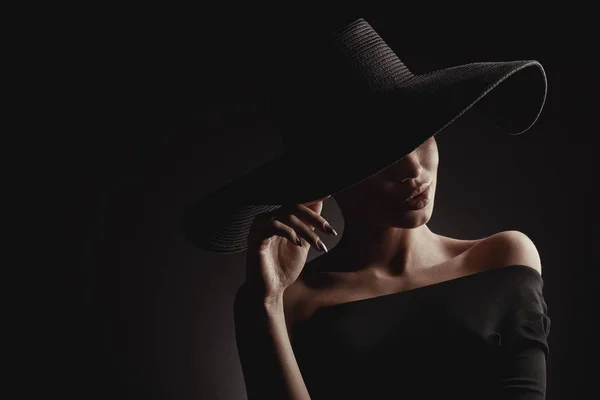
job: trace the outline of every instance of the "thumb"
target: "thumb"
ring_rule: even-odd
[[[320,215],[322,211],[323,207],[323,201],[332,196],[330,195],[324,197],[310,202],[309,202],[303,204],[316,213]]]

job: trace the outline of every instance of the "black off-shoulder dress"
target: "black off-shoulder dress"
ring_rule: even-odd
[[[543,279],[535,269],[523,265],[511,266],[489,270],[401,292],[319,308],[307,321],[295,327],[292,345],[303,377],[312,400],[353,399],[417,399],[540,400],[545,398],[546,384],[546,364],[549,351],[547,340],[551,325],[543,295]]]

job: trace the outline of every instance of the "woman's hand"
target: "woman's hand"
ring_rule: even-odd
[[[324,233],[338,235],[321,215],[324,200],[331,196],[328,196],[311,202],[289,206],[283,206],[274,211],[260,214],[255,217],[248,236],[246,275],[246,285],[265,299],[281,295],[297,279],[305,265],[310,245],[321,251],[328,251],[315,231],[315,228]]]

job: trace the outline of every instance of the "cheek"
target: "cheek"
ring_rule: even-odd
[[[432,157],[428,164],[428,169],[434,173],[437,173],[438,168],[439,164],[439,159],[436,154],[436,156],[434,157]]]
[[[425,169],[433,172],[437,170],[439,163],[439,154],[437,150],[437,145],[433,144],[424,155],[424,156],[421,162]]]

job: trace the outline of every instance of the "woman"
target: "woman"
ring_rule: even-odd
[[[341,95],[340,114],[362,115],[340,129],[331,129],[331,124],[342,124],[340,118],[330,118],[317,141],[298,140],[297,146],[306,145],[284,160],[258,168],[263,180],[248,178],[214,198],[221,200],[246,193],[283,200],[280,193],[297,191],[290,199],[322,194],[307,202],[280,202],[283,206],[252,206],[238,209],[225,220],[219,217],[203,224],[204,234],[188,237],[204,249],[230,253],[241,249],[240,232],[246,233],[246,280],[235,297],[234,313],[237,344],[249,399],[385,399],[389,398],[538,399],[545,398],[547,343],[550,323],[543,298],[540,257],[533,242],[520,231],[505,231],[477,240],[459,240],[434,233],[426,226],[433,212],[439,158],[435,135],[520,67],[512,65],[510,74],[494,75],[504,63],[469,76],[468,68],[459,68],[438,76],[431,74],[421,80],[411,75],[364,20],[357,20],[334,34],[343,55],[353,59],[352,67],[361,71],[344,82],[351,85],[357,75],[367,80],[372,93],[384,93],[382,103],[358,88],[355,92],[375,103],[367,114],[368,103],[345,102],[348,93]],[[369,142],[343,138],[348,150],[328,164],[315,167],[309,150],[323,154],[322,146],[334,148],[341,139],[332,132],[369,128]],[[338,245],[329,252],[319,235],[338,233],[321,215],[323,201],[333,195],[345,218],[345,229]],[[416,94],[405,104],[401,119],[385,119],[399,103],[389,92],[405,95],[412,88]],[[401,147],[380,145],[390,138],[386,126],[402,126]],[[436,82],[469,83],[456,91],[434,90]],[[297,182],[285,177],[288,167],[296,165],[304,172]],[[375,162],[358,157],[370,150],[368,143],[379,143]],[[287,117],[281,126],[292,133],[301,119]],[[325,254],[306,264],[309,246]],[[525,130],[534,123],[543,104],[543,99],[525,126]],[[323,179],[318,172],[336,170]],[[384,85],[396,85],[397,92],[386,90]],[[328,106],[326,115],[339,115]],[[275,174],[280,174],[276,185],[272,185]],[[203,202],[203,210],[215,210]],[[385,75],[395,68],[396,75]]]

